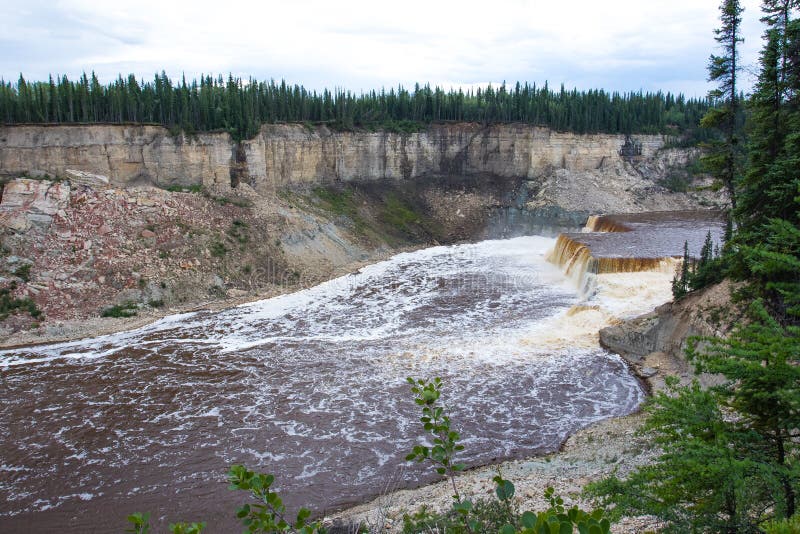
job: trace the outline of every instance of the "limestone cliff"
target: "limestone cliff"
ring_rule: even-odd
[[[37,125],[33,126],[0,126],[0,175],[39,174],[45,173],[55,176],[66,176],[69,169],[110,177],[112,185],[122,186],[139,185],[155,185],[164,186],[224,182],[229,180],[233,144],[227,134],[202,134],[190,138],[170,136],[167,130],[159,126],[137,125],[88,125],[48,126]]]
[[[200,185],[207,188],[234,188],[244,184],[262,194],[334,183],[386,183],[421,184],[456,179],[444,188],[463,188],[464,181],[501,184],[502,198],[489,222],[489,235],[498,236],[528,233],[555,233],[581,227],[589,214],[693,209],[719,206],[723,199],[708,187],[708,180],[691,176],[689,186],[677,191],[669,186],[669,176],[685,170],[697,151],[665,148],[662,136],[634,136],[641,154],[625,156],[626,137],[621,135],[580,135],[520,124],[483,126],[475,123],[433,124],[423,131],[407,134],[378,131],[335,132],[325,127],[294,124],[265,125],[255,138],[236,144],[227,133],[208,133],[190,137],[170,135],[166,129],[156,126],[103,125],[0,126],[0,176],[40,175],[65,176],[79,172],[108,177],[112,186],[154,185],[158,187]]]
[[[578,172],[595,170],[620,158],[619,151],[625,140],[623,135],[581,135],[555,132],[548,129],[514,124],[484,127],[476,123],[434,125],[422,132],[410,134],[383,132],[332,132],[326,128],[307,128],[301,125],[266,125],[255,139],[244,142],[251,185],[273,186],[343,180],[408,179],[426,176],[466,175],[490,175],[499,177],[533,179],[559,169]],[[661,136],[641,136],[642,158],[651,158],[663,144]]]
[[[574,172],[593,171],[620,161],[620,148],[626,139],[619,135],[577,135],[524,125],[498,125],[486,127],[468,124],[434,125],[418,133],[406,134],[386,132],[334,132],[324,127],[306,127],[302,125],[265,125],[254,139],[242,142],[240,150],[226,133],[207,133],[194,136],[170,136],[167,130],[158,126],[102,125],[40,126],[0,126],[0,174],[12,175],[36,171],[63,176],[68,168],[111,177],[113,185],[123,186],[145,182],[156,185],[225,183],[229,181],[233,170],[257,189],[342,180],[409,179],[426,176],[479,175],[533,179],[558,169]],[[663,143],[661,136],[636,136],[642,147],[642,160],[652,159]]]

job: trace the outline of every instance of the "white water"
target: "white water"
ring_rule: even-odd
[[[275,473],[290,504],[306,503],[317,509],[363,499],[379,492],[419,436],[418,409],[411,403],[404,377],[443,377],[454,422],[462,429],[468,464],[478,464],[555,449],[568,434],[599,419],[632,412],[643,399],[643,391],[621,360],[596,346],[596,329],[617,317],[644,311],[668,295],[669,281],[643,273],[603,275],[593,301],[581,303],[573,286],[544,256],[555,240],[537,236],[410,252],[309,289],[215,313],[173,315],[139,330],[74,342],[0,352],[0,371],[5,386],[0,394],[0,423],[10,431],[0,437],[0,462],[6,475],[0,483],[0,499],[8,503],[0,518],[49,509],[72,510],[125,505],[167,512],[178,505],[200,519],[232,499],[224,489],[214,486],[232,462]],[[429,479],[426,470],[410,469],[407,483]]]

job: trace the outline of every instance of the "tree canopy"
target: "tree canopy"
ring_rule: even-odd
[[[458,121],[489,123],[523,122],[578,133],[658,133],[683,134],[696,131],[699,119],[706,113],[709,104],[703,99],[687,99],[681,94],[632,92],[623,94],[601,90],[582,91],[523,83],[465,90],[415,85],[412,91],[401,86],[356,94],[342,89],[310,91],[300,85],[290,85],[285,82],[203,76],[198,80],[174,82],[163,72],[150,81],[138,80],[134,75],[120,76],[113,82],[103,86],[93,72],[73,81],[64,76],[50,77],[48,81],[28,81],[21,75],[15,83],[0,80],[0,120],[6,124],[36,123],[153,123],[182,129],[188,133],[225,130],[238,139],[254,137],[262,124],[280,122],[323,122],[340,129],[359,127],[416,128],[431,122]]]

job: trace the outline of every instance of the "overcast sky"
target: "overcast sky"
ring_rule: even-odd
[[[484,0],[480,2],[352,0],[208,1],[140,0],[129,2],[73,0],[0,0],[0,77],[15,82],[21,72],[30,80],[46,80],[49,73],[75,77],[94,70],[104,83],[129,72],[148,79],[163,69],[173,78],[185,73],[188,79],[206,73],[282,79],[314,89],[340,87],[358,91],[418,82],[452,86],[521,81],[612,90],[665,90],[703,97],[710,87],[705,69],[709,55],[714,51],[713,29],[718,26],[718,0]],[[754,69],[760,45],[759,0],[741,0],[745,8],[743,62]]]

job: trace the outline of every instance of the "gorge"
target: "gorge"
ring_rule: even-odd
[[[81,512],[92,508],[116,530],[125,514],[108,514],[122,506],[149,509],[162,518],[176,514],[230,527],[236,499],[220,483],[228,464],[238,462],[278,473],[291,505],[308,504],[321,511],[374,497],[414,440],[415,416],[405,389],[405,376],[442,376],[452,387],[454,419],[461,420],[472,466],[556,450],[568,434],[600,419],[632,412],[644,397],[644,391],[623,360],[598,346],[597,329],[669,300],[673,263],[686,239],[697,250],[709,228],[718,234],[721,225],[705,213],[591,218],[586,233],[540,236],[580,230],[591,213],[694,209],[724,202],[699,175],[687,192],[673,192],[663,185],[668,177],[685,169],[693,151],[667,148],[659,135],[641,138],[642,154],[631,159],[622,154],[625,136],[563,134],[526,126],[446,125],[420,134],[338,133],[284,125],[264,128],[258,138],[236,145],[223,133],[176,140],[157,127],[4,127],[0,136],[0,171],[12,177],[0,203],[9,255],[30,260],[29,280],[18,279],[17,291],[38,301],[49,318],[84,321],[106,304],[162,299],[187,306],[249,289],[257,296],[259,275],[286,294],[217,312],[195,311],[166,317],[138,330],[37,347],[17,347],[0,352],[4,387],[0,418],[10,429],[2,446],[3,498],[15,508],[0,517],[0,525],[64,525],[76,533],[87,527]],[[76,336],[47,320],[32,329],[52,338]],[[597,231],[624,234],[613,260]],[[425,472],[410,469],[405,485],[432,481]],[[202,185],[203,192],[170,192],[160,187]],[[659,249],[647,256],[636,251],[660,245],[652,236],[667,236]],[[63,278],[65,256],[73,256],[73,266]],[[66,299],[74,315],[58,317]],[[352,273],[324,282],[339,268]],[[391,255],[403,247],[421,250]]]

